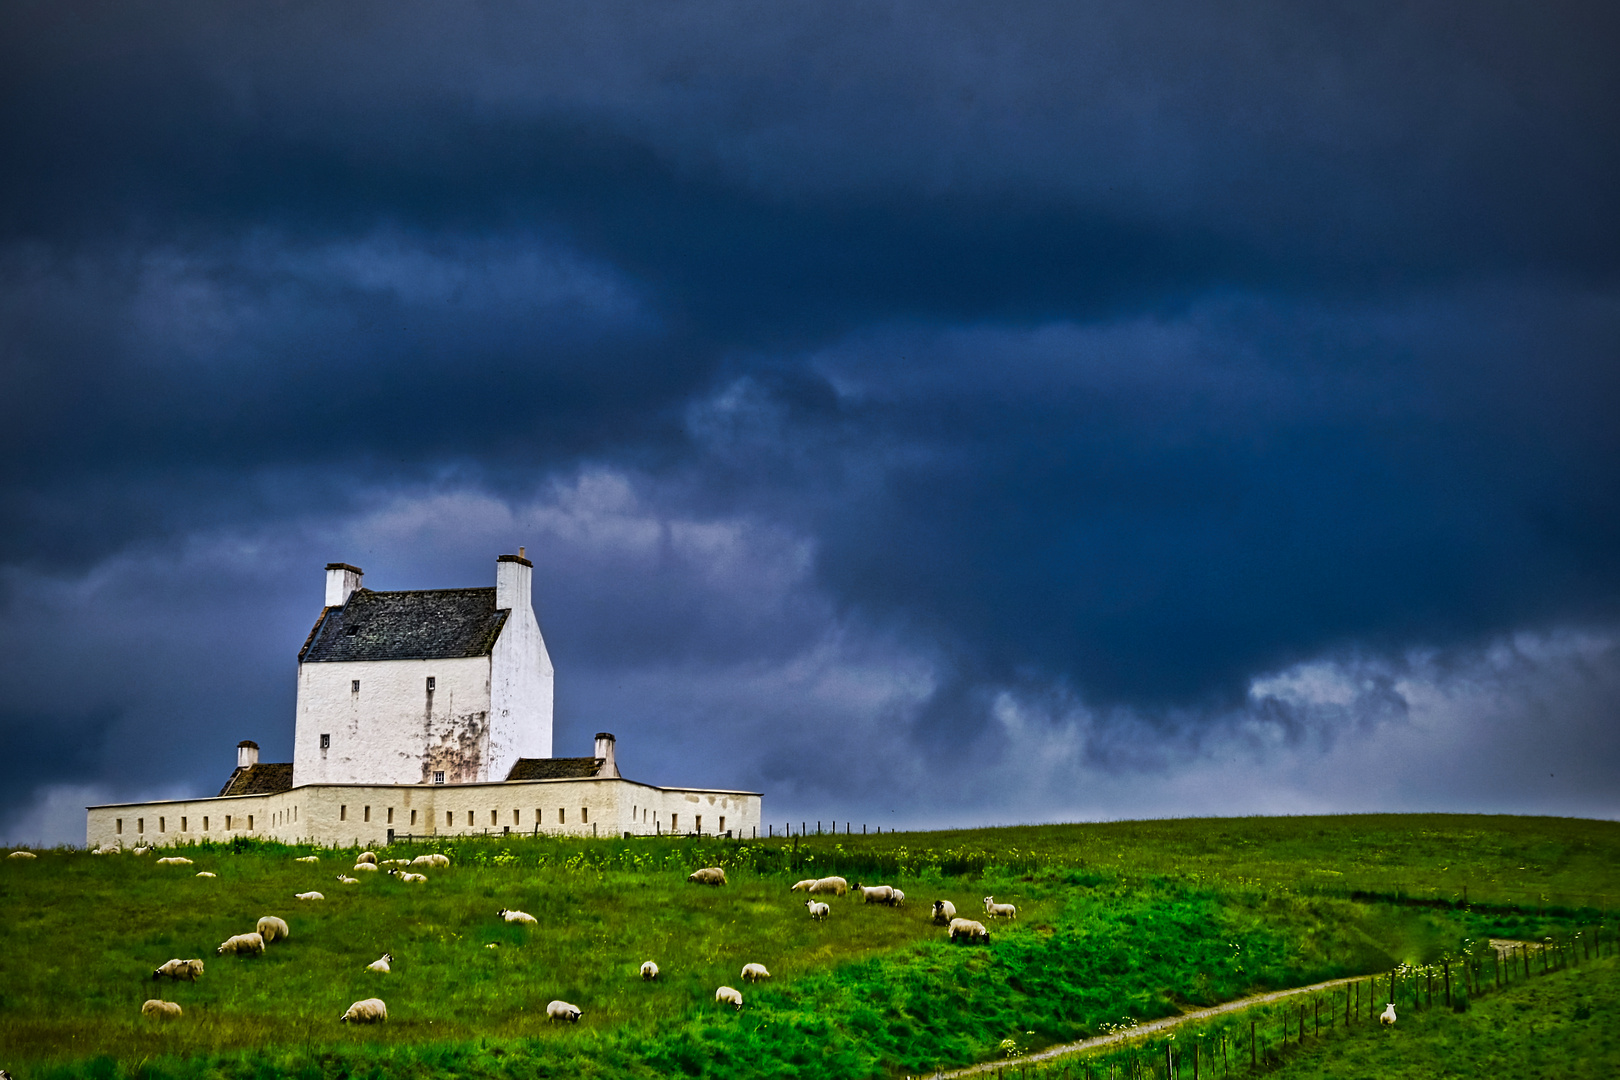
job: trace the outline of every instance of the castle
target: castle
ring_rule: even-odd
[[[294,759],[291,763],[260,763],[258,744],[246,739],[237,746],[237,765],[216,797],[88,806],[86,840],[90,847],[169,845],[248,836],[293,843],[381,845],[398,838],[498,834],[644,835],[669,834],[755,836],[761,821],[761,795],[755,792],[654,786],[624,779],[617,770],[614,735],[598,732],[592,757],[551,757],[554,671],[531,603],[532,562],[520,554],[498,556],[495,587],[379,592],[362,587],[363,570],[342,562],[327,565],[325,603],[299,654]]]

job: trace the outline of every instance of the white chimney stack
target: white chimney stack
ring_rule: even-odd
[[[249,768],[257,764],[259,759],[259,748],[256,742],[245,740],[238,744],[238,751],[237,768],[242,769]]]
[[[520,555],[500,555],[497,560],[496,609],[516,612],[532,610],[531,592],[533,563],[523,556],[524,548],[519,548]]]
[[[619,773],[617,769],[615,757],[615,737],[610,733],[600,732],[595,735],[595,757],[605,760],[597,774],[600,777],[618,777]]]
[[[330,607],[340,607],[344,605],[351,594],[360,588],[363,572],[360,568],[344,563],[331,563],[326,565],[326,583],[325,606]]]

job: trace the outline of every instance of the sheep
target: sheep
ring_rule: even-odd
[[[743,1006],[743,998],[739,991],[729,986],[720,986],[715,993],[715,1001],[729,1003],[733,1005],[736,1010],[740,1011]]]
[[[349,885],[359,884],[359,879],[340,874],[335,878],[340,884]]]
[[[987,945],[990,940],[989,933],[983,925],[976,921],[959,918],[951,919],[948,929],[948,940],[955,942],[961,939],[968,942],[981,941]]]
[[[314,855],[307,855],[309,856],[298,857],[293,861],[300,863],[317,863],[320,861],[318,856]]]
[[[497,915],[503,918],[507,923],[520,924],[530,926],[538,926],[537,919],[528,913],[516,910],[502,909],[497,911]]]
[[[892,890],[890,905],[896,907],[902,906],[906,895],[899,889],[897,888]]]
[[[828,915],[830,911],[829,905],[823,902],[808,899],[805,903],[811,918],[817,921],[824,920]]]
[[[428,880],[425,875],[404,871],[394,868],[388,871],[389,875],[397,877],[400,882],[407,883],[424,883]]]
[[[375,866],[377,863],[377,857],[375,853],[371,851],[366,851],[359,854],[356,858],[356,864],[367,864]]]
[[[311,891],[295,894],[295,899],[302,901],[319,901],[325,899],[323,894],[317,891]]]
[[[340,1022],[369,1023],[385,1022],[387,1018],[386,1004],[380,998],[369,998],[354,1002],[340,1018]]]
[[[790,891],[810,891],[817,884],[817,879],[804,879],[791,886]]]
[[[1016,905],[1008,904],[999,904],[994,902],[993,896],[985,896],[983,900],[986,915],[991,918],[1002,917],[1016,919],[1017,915]]]
[[[179,1018],[182,1014],[182,1008],[178,1003],[165,1001],[157,999],[149,999],[142,1004],[141,1012],[144,1017],[167,1020]]]
[[[360,872],[379,872],[379,867],[374,863],[362,863],[354,864],[353,871]]]
[[[287,940],[290,936],[290,931],[287,923],[279,917],[266,915],[260,918],[257,923],[256,930],[263,938],[266,945],[278,940]]]
[[[193,982],[204,973],[204,962],[200,959],[183,960],[176,958],[166,962],[154,970],[153,975],[154,982],[164,977],[177,981],[181,979]]]
[[[218,947],[217,953],[221,955],[229,954],[261,956],[265,949],[265,942],[263,936],[256,932],[252,933],[235,935],[228,939]]]
[[[13,860],[32,860],[37,858],[36,854],[30,851],[16,850],[8,854],[7,858]]]
[[[689,876],[687,880],[692,883],[720,886],[727,884],[725,872],[721,867],[705,867],[698,870]]]
[[[383,860],[378,864],[381,866],[407,866],[411,864],[411,859],[400,858],[402,859],[395,859]]]
[[[893,891],[892,887],[884,885],[866,887],[857,882],[854,887],[862,894],[863,903],[870,904],[875,903],[892,904]]]
[[[156,861],[156,865],[163,866],[173,865],[176,866],[183,865],[188,866],[193,864],[193,860],[183,857],[172,856],[160,858]]]
[[[197,873],[195,876],[199,878],[216,878],[217,874],[213,872],[205,871]]]
[[[390,953],[385,952],[379,959],[366,966],[366,970],[369,971],[383,973],[390,973],[392,957]]]
[[[756,983],[762,979],[769,979],[771,975],[764,965],[756,963],[748,963],[742,968],[741,977],[743,981]]]
[[[846,880],[838,875],[817,879],[808,891],[812,894],[823,894],[830,893],[837,896],[845,896],[849,889],[849,885]]]
[[[418,856],[410,861],[414,865],[426,865],[438,868],[447,868],[450,864],[450,858],[440,853],[431,853]]]
[[[1393,1026],[1397,1020],[1394,1003],[1392,1001],[1379,1016],[1380,1024],[1387,1026]]]
[[[547,1004],[547,1016],[550,1021],[564,1021],[576,1024],[582,1016],[582,1011],[576,1006],[561,1000],[553,1000]]]
[[[641,979],[649,981],[656,980],[659,975],[659,967],[654,961],[648,960],[643,963],[640,968]]]
[[[956,909],[953,903],[949,901],[936,900],[933,904],[933,913],[932,920],[935,925],[948,925],[951,920],[956,918]]]
[[[147,845],[143,846],[138,846],[132,849],[132,854],[143,856],[149,853],[152,849],[151,845]]]

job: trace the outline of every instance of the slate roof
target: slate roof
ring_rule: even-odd
[[[256,795],[272,794],[290,790],[293,785],[293,763],[261,763],[235,769],[220,791],[218,796]]]
[[[489,655],[509,613],[495,608],[496,589],[476,588],[381,592],[361,588],[352,593],[344,606],[325,608],[299,655],[299,662],[323,662],[458,658]]]
[[[571,758],[520,758],[514,764],[506,777],[507,781],[592,778],[598,774],[605,762],[605,758],[591,757]]]

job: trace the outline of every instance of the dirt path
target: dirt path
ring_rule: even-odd
[[[1307,994],[1366,980],[1377,976],[1355,976],[1238,999],[1219,1005],[1145,1023],[1116,1033],[1052,1047],[1017,1059],[988,1062],[953,1070],[931,1074],[926,1080],[941,1080],[985,1074],[1016,1064],[1020,1065],[1044,1061],[1079,1051],[1106,1047],[1226,1013],[1233,1012],[1303,994]]]

